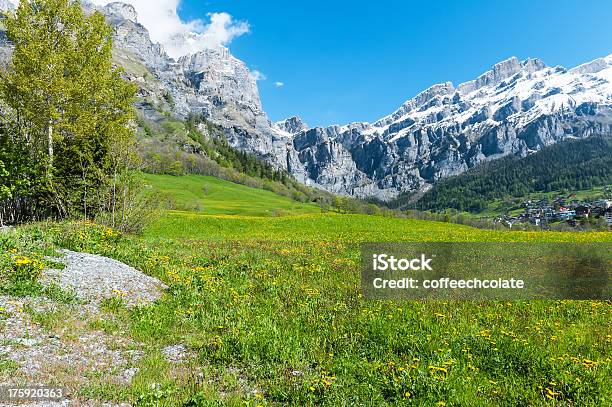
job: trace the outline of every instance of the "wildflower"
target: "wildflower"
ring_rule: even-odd
[[[596,367],[598,363],[594,361],[588,359],[584,359],[582,362],[583,366],[588,369],[591,368]]]
[[[556,392],[550,389],[551,388],[546,388],[546,398],[551,399],[553,399],[561,395],[561,393],[560,392]]]
[[[429,366],[428,369],[434,371],[441,371],[445,373],[447,373],[447,369],[445,368],[434,366]]]
[[[26,257],[19,257],[15,259],[15,263],[19,266],[27,265],[32,263],[33,261],[30,259]]]
[[[112,291],[115,296],[118,297],[124,297],[125,295],[126,294],[122,291],[117,289],[115,289]]]

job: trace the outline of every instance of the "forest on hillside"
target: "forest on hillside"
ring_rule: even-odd
[[[524,158],[512,156],[483,164],[460,175],[441,180],[416,202],[412,202],[410,195],[402,195],[391,205],[395,207],[408,207],[420,210],[439,210],[453,209],[475,213],[482,212],[493,200],[525,196],[537,192],[548,192],[564,190],[583,190],[612,183],[612,138],[608,136],[594,136],[584,139],[567,141],[556,144]]]

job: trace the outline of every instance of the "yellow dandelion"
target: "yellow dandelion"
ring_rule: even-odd
[[[19,257],[15,259],[15,263],[20,266],[27,265],[33,263],[33,260],[30,259],[26,257]]]

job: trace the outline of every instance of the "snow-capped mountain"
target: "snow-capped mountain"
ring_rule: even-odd
[[[494,65],[492,69],[474,80],[456,86],[449,82],[433,86],[404,103],[397,111],[373,123],[360,123],[322,128],[309,128],[297,116],[275,124],[270,121],[262,106],[255,77],[245,64],[223,47],[210,49],[175,60],[169,57],[161,45],[153,43],[146,28],[138,22],[138,17],[133,7],[122,3],[113,3],[101,8],[85,3],[85,10],[101,10],[115,30],[115,61],[125,68],[129,79],[140,85],[138,109],[151,120],[164,120],[160,110],[164,110],[179,118],[185,118],[192,114],[202,115],[223,128],[230,144],[241,150],[255,154],[294,175],[299,181],[337,193],[362,197],[375,196],[384,200],[392,199],[403,191],[421,193],[441,178],[461,173],[483,162],[511,154],[523,156],[564,139],[586,137],[593,134],[612,134],[612,55],[568,70],[561,67],[549,67],[536,58],[523,61],[512,58]],[[10,58],[10,47],[0,34],[0,60]],[[16,1],[0,0],[0,9],[12,10]]]
[[[548,67],[541,60],[531,59],[521,62],[515,57],[494,65],[492,70],[471,81],[455,86],[451,82],[435,85],[408,101],[392,114],[372,124],[362,123],[311,129],[294,134],[293,141],[307,178],[333,192],[362,196],[372,195],[388,200],[403,191],[422,192],[439,179],[460,173],[483,162],[510,154],[525,155],[567,138],[584,137],[594,134],[612,134],[612,55],[568,70],[561,67]]]
[[[608,104],[612,102],[612,55],[569,70],[561,67],[549,68],[539,59],[531,59],[521,62],[513,57],[494,66],[492,70],[472,81],[459,85],[456,89],[451,82],[434,86],[405,103],[398,111],[378,121],[368,128],[370,132],[392,142],[404,137],[417,127],[449,127],[458,124],[475,127],[492,126],[508,120],[519,131],[541,116],[566,111],[573,111],[584,103]]]

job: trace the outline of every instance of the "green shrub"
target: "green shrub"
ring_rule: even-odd
[[[32,243],[29,237],[14,233],[0,235],[0,247],[1,251],[0,260],[0,293],[19,296],[32,295],[40,289],[39,279],[45,266],[43,259],[43,251],[44,244],[39,246]]]
[[[36,282],[41,276],[44,265],[40,260],[26,256],[18,255],[20,256],[12,256],[12,265],[6,272],[3,277],[7,279],[10,282],[18,283],[23,282]]]

